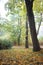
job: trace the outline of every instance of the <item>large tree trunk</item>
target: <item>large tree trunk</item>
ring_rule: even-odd
[[[28,20],[26,16],[26,42],[25,42],[25,47],[28,48]],[[27,16],[27,15],[26,15]]]
[[[37,37],[36,28],[35,30],[35,25],[34,16],[32,8],[33,8],[33,1],[35,0],[25,0],[27,11],[28,17],[30,28],[31,35],[33,44],[33,51],[39,51],[40,49],[39,43]]]

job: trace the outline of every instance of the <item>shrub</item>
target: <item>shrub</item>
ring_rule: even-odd
[[[12,47],[12,45],[13,45],[11,41],[7,40],[0,40],[0,49],[8,49]]]

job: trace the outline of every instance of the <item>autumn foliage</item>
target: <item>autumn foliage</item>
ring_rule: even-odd
[[[12,49],[6,50],[1,50],[0,53],[0,65],[37,65],[41,63],[43,63],[43,50],[42,50],[38,52],[33,52],[32,49],[27,49],[23,48],[25,49],[19,48],[18,49],[16,48]]]

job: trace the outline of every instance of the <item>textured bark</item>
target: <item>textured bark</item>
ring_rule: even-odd
[[[32,39],[33,45],[33,51],[40,51],[40,48],[39,43],[37,37],[36,29],[35,26],[35,22],[34,18],[33,9],[32,10],[33,6],[33,1],[35,0],[25,0],[25,2],[27,10],[28,17],[30,29]]]

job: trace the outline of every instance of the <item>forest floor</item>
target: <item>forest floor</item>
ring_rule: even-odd
[[[11,48],[13,49],[1,50],[0,51],[0,65],[43,65],[43,48],[41,51],[37,52],[33,52],[32,49],[32,48],[27,49],[23,48]]]

